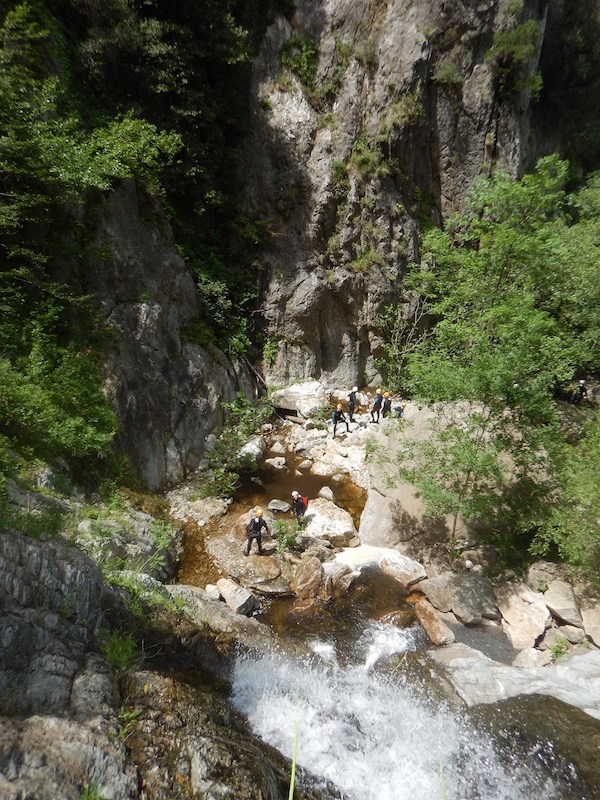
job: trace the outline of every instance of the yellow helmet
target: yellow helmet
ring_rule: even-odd
[[[390,393],[386,391],[383,396],[387,398],[390,397]]]
[[[337,404],[337,410],[342,410],[342,404]]]
[[[382,391],[379,387],[376,391],[377,394],[381,394],[382,392]]]
[[[262,508],[257,508],[255,514],[256,516],[261,517],[263,516],[263,512],[264,513]]]

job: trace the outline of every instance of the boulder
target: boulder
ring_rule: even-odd
[[[323,587],[324,589],[323,594],[328,598],[336,599],[346,594],[357,577],[359,573],[351,569],[349,566],[335,562],[328,562],[324,567],[324,574],[325,578]]]
[[[544,651],[534,648],[527,648],[520,651],[512,662],[512,666],[523,668],[542,667],[552,663],[552,656],[549,650]]]
[[[321,383],[317,381],[307,381],[302,383],[294,384],[273,392],[270,398],[273,406],[298,415],[306,419],[312,416],[321,408],[329,405],[329,394]]]
[[[496,600],[502,616],[502,625],[512,644],[518,650],[533,647],[538,639],[551,624],[551,616],[541,594],[532,592],[524,583],[506,583],[496,588]]]
[[[255,609],[256,601],[253,595],[230,579],[226,578],[221,578],[217,583],[217,587],[226,604],[235,612],[244,615],[248,615]]]
[[[598,648],[600,646],[600,607],[597,606],[589,608],[583,608],[581,610],[584,629],[586,634]]]
[[[416,583],[426,578],[426,573],[424,567],[417,562],[399,553],[396,553],[392,556],[383,557],[380,563],[381,570],[396,579],[403,587],[407,589]]]
[[[442,612],[452,611],[464,624],[469,625],[480,623],[484,620],[494,620],[498,618],[498,611],[492,586],[489,580],[482,574],[469,572],[460,574],[448,574],[421,581],[419,587],[425,594],[436,609]]]
[[[276,456],[272,458],[266,458],[263,463],[274,470],[279,471],[288,469],[286,459],[282,456]]]
[[[332,502],[335,502],[335,497],[333,492],[331,488],[327,486],[323,486],[319,491],[318,496],[322,498],[326,499]]]
[[[580,709],[600,720],[600,651],[591,651],[566,655],[550,666],[524,668],[509,666],[492,660],[480,652],[462,644],[456,643],[439,650],[432,651],[430,655],[436,663],[445,666],[447,674],[457,691],[468,706],[494,702],[521,694],[534,694],[549,695]]]
[[[240,449],[237,454],[238,459],[247,459],[253,462],[259,462],[265,454],[266,448],[266,444],[265,439],[261,436],[255,436],[247,441]]]
[[[323,498],[316,498],[310,502],[309,508],[305,517],[305,533],[318,538],[325,539],[335,547],[343,547],[348,545],[357,534],[351,515],[346,511],[340,508],[330,501]]]
[[[323,578],[323,567],[320,560],[314,557],[309,557],[301,560],[296,569],[290,586],[297,596],[303,599],[314,598],[317,594]]]
[[[268,511],[276,511],[285,513],[291,510],[291,505],[289,502],[276,499],[272,499],[268,505]]]
[[[414,607],[416,616],[432,644],[439,646],[447,645],[455,641],[455,637],[452,631],[439,617],[435,609],[425,597],[417,597],[414,603]]]
[[[548,589],[544,593],[544,601],[554,617],[563,622],[580,628],[583,627],[583,622],[575,596],[573,589],[568,582],[561,580],[554,580],[548,585]]]

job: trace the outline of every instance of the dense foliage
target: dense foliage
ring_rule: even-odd
[[[237,353],[249,346],[244,326],[245,308],[255,292],[251,245],[262,236],[261,227],[240,216],[232,199],[235,193],[233,145],[239,134],[243,73],[235,71],[248,60],[247,36],[222,0],[167,4],[132,0],[6,0],[0,12],[0,370],[3,388],[0,398],[0,471],[7,471],[15,450],[26,456],[85,458],[108,455],[116,423],[100,392],[100,355],[106,335],[89,299],[63,284],[55,259],[69,247],[75,269],[86,269],[86,219],[92,215],[98,193],[110,190],[118,180],[134,176],[139,187],[162,200],[175,223],[181,251],[197,274],[205,315],[187,334],[203,342],[225,332]]]
[[[404,351],[396,340],[392,347],[403,356],[403,385],[419,398],[456,403],[447,420],[441,419],[436,440],[410,448],[401,466],[402,473],[418,485],[430,513],[460,515],[482,525],[509,550],[508,531],[525,531],[538,542],[556,542],[564,554],[570,549],[558,532],[568,526],[569,497],[585,480],[595,439],[590,437],[585,448],[572,448],[565,463],[566,438],[556,398],[577,379],[598,369],[600,330],[600,267],[597,210],[600,199],[600,183],[596,175],[574,198],[565,194],[568,165],[554,156],[541,160],[536,171],[517,182],[502,174],[475,183],[464,212],[451,217],[444,230],[433,229],[424,237],[422,261],[414,267],[407,285],[420,296],[421,312],[430,322]],[[592,503],[579,507],[589,520],[578,528],[590,541],[572,546],[579,554],[593,551],[599,534]]]
[[[2,183],[0,198],[0,372],[2,387],[0,398],[0,467],[7,470],[14,447],[24,455],[79,457],[106,454],[116,423],[100,392],[97,345],[101,331],[85,298],[77,297],[52,277],[50,265],[57,243],[55,224],[67,205],[79,201],[88,191],[109,189],[115,179],[134,176],[150,189],[156,189],[159,166],[181,147],[177,135],[161,133],[151,124],[128,115],[109,120],[103,125],[87,129],[69,102],[58,76],[52,75],[47,64],[54,54],[50,28],[53,22],[40,4],[11,3],[0,25],[0,175]]]

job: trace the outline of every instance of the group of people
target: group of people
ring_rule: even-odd
[[[348,417],[346,417],[342,404],[338,403],[332,414],[333,434],[335,440],[338,424],[346,424],[346,431],[350,432],[350,425],[354,420],[354,413],[358,404],[357,397],[358,387],[354,386],[348,394]],[[392,413],[392,398],[389,391],[383,391],[378,388],[370,411],[371,423],[378,424],[381,416],[385,418]],[[402,401],[396,409],[397,416],[403,417],[406,405],[406,401]]]
[[[264,518],[264,510],[259,507],[255,509],[254,514],[246,526],[246,530],[247,540],[243,555],[247,556],[250,554],[252,543],[256,541],[259,556],[263,555],[262,540],[262,535],[263,529],[267,534],[271,534]],[[307,499],[301,495],[295,489],[292,493],[292,506],[291,513],[294,515],[299,526],[303,525],[305,515],[307,508]]]

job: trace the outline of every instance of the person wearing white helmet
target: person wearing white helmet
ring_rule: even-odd
[[[258,552],[259,556],[263,554],[262,543],[262,531],[263,527],[269,534],[268,526],[263,518],[263,508],[257,508],[252,518],[246,526],[247,542],[244,552],[244,556],[249,556],[253,540],[257,540]]]
[[[302,526],[304,521],[304,516],[306,512],[306,502],[304,498],[298,491],[294,490],[292,493],[293,502],[292,503],[292,512],[295,516],[297,522],[299,526]]]
[[[585,380],[581,379],[578,384],[574,389],[570,399],[573,404],[579,404],[583,401],[588,399],[586,384]]]
[[[358,391],[358,387],[354,386],[349,393],[348,396],[349,421],[352,423],[354,421],[353,418],[354,413],[357,403],[356,398],[356,394]]]

